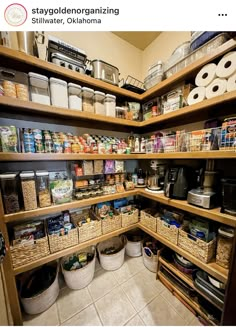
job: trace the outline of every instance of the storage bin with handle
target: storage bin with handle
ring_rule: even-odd
[[[32,73],[34,72],[29,72],[28,77],[29,75],[30,92],[32,101],[38,103],[48,105],[50,105],[50,99],[49,86],[48,77],[40,74]]]
[[[99,256],[100,263],[103,269],[106,270],[116,270],[120,268],[123,265],[124,261],[126,239],[127,238],[122,235],[121,236],[117,236],[100,243],[97,246],[97,248]],[[113,247],[119,249],[119,251],[113,254],[104,254],[102,253],[105,249]]]
[[[96,252],[96,248],[95,246],[91,246],[89,247],[84,249],[76,253],[76,255],[77,255],[84,252],[89,253],[93,253],[94,256],[92,260],[83,267],[79,269],[69,271],[64,269],[64,263],[68,260],[70,256],[69,256],[62,258],[61,263],[61,267],[64,278],[67,285],[70,289],[81,289],[89,285],[92,280],[93,280],[95,269]]]

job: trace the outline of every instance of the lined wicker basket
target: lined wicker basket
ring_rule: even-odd
[[[157,272],[158,260],[158,255],[154,255],[153,252],[150,258],[145,252],[145,247],[142,247],[142,250],[143,262],[146,268],[152,272]]]
[[[179,232],[180,228],[175,227],[177,226],[171,225],[169,224],[159,218],[157,218],[157,228],[156,232],[174,244],[178,245],[178,240]]]
[[[63,249],[77,245],[79,241],[78,240],[78,233],[76,228],[72,228],[74,229],[69,230],[67,234],[62,236],[54,234],[50,235],[48,235],[49,242],[50,252],[53,253],[63,250]]]
[[[43,312],[47,310],[56,300],[59,294],[59,284],[58,275],[59,269],[59,265],[57,262],[57,270],[55,279],[48,289],[45,290],[41,293],[35,296],[30,298],[26,298],[20,297],[21,302],[26,313],[31,314],[38,314]]]
[[[103,269],[106,270],[116,270],[120,268],[123,265],[124,261],[126,238],[124,235],[120,235],[122,236],[117,236],[109,239],[98,244],[97,247],[100,263]],[[118,252],[113,254],[106,255],[108,254],[104,254],[100,253],[105,249],[111,247],[121,248],[122,249]]]
[[[155,232],[157,231],[157,217],[153,217],[154,210],[147,208],[148,209],[141,210],[140,217],[140,222],[142,225]],[[152,210],[153,212],[151,212]]]
[[[113,217],[109,217],[101,220],[102,228],[102,234],[106,234],[121,228],[121,216],[118,212],[118,211],[114,209],[114,213]]]
[[[62,258],[61,263],[61,269],[64,276],[65,281],[67,285],[70,289],[81,289],[89,285],[92,280],[93,280],[95,269],[96,252],[96,248],[95,246],[91,246],[89,247],[84,249],[76,253],[77,254],[85,252],[89,252],[94,254],[94,257],[92,261],[82,268],[70,271],[65,270],[63,267],[64,262],[69,258],[69,256]]]
[[[86,241],[91,239],[96,238],[102,235],[102,227],[101,220],[95,214],[92,210],[87,210],[80,212],[76,212],[71,214],[72,220],[74,224],[77,228],[79,236],[79,243],[82,243]],[[85,214],[88,214],[91,220],[89,223],[85,223],[81,226],[79,228],[78,223],[82,218],[83,218]]]
[[[23,265],[42,258],[48,256],[50,253],[48,238],[48,237],[45,230],[45,237],[27,243],[14,245],[10,246],[10,250],[12,261],[13,267],[16,268]]]
[[[187,233],[184,229],[184,228],[179,230],[178,245],[181,248],[189,252],[200,260],[206,263],[210,262],[213,257],[215,256],[216,246],[216,238],[209,242],[206,242]]]
[[[139,219],[139,214],[138,209],[135,209],[131,214],[125,213],[121,213],[122,227],[126,227],[136,223],[138,223]]]

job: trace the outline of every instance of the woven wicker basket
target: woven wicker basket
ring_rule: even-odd
[[[76,228],[74,228],[69,231],[68,230],[68,234],[61,236],[55,234],[51,235],[48,235],[50,250],[51,253],[54,253],[62,250],[66,248],[74,246],[78,244],[78,233]]]
[[[61,263],[61,267],[64,278],[67,285],[70,289],[81,289],[85,287],[90,284],[90,283],[93,279],[95,270],[96,250],[96,246],[92,246],[87,248],[86,248],[76,253],[77,254],[84,252],[94,253],[94,257],[92,261],[88,263],[85,267],[76,270],[68,271],[63,268],[64,261],[65,262],[69,257],[69,256],[62,258]]]
[[[132,214],[125,213],[121,213],[122,221],[122,227],[126,227],[136,223],[138,223],[139,219],[139,214],[138,209],[135,209]]]
[[[102,228],[101,221],[95,214],[92,210],[86,210],[78,213],[76,212],[71,215],[74,225],[78,227],[77,228],[79,235],[79,243],[82,243],[86,241],[91,239],[96,238],[102,235]],[[80,226],[79,228],[78,223],[82,218],[83,218],[85,214],[88,214],[91,220],[89,223],[85,223]]]
[[[150,213],[149,214],[150,209],[143,209],[145,210],[141,210],[140,219],[140,223],[144,226],[153,231],[156,232],[157,228],[157,218],[155,217]]]
[[[116,270],[120,268],[123,265],[124,261],[126,239],[127,238],[122,235],[121,236],[117,236],[100,243],[97,246],[97,251],[98,249],[100,263],[103,269],[106,270]],[[108,255],[100,253],[105,249],[113,246],[118,248],[122,247],[120,251],[114,254],[112,254]]]
[[[171,225],[169,224],[159,218],[157,220],[157,234],[159,234],[170,241],[171,242],[177,245],[178,243],[179,228],[175,227],[177,226]]]
[[[179,231],[178,244],[179,247],[189,252],[200,260],[206,263],[208,263],[215,256],[216,244],[216,239],[214,239],[208,243],[187,233],[184,229],[180,229]]]
[[[59,294],[59,285],[58,276],[59,268],[59,264],[57,264],[57,271],[56,276],[54,281],[50,286],[50,287],[41,293],[34,297],[30,298],[24,298],[20,297],[21,302],[26,313],[31,314],[38,314],[43,312],[47,310],[56,300]]]
[[[10,246],[10,250],[12,261],[13,267],[16,268],[20,266],[31,262],[40,259],[49,255],[50,253],[48,240],[48,236],[46,234],[46,236],[40,239],[34,240],[34,242],[33,243],[17,244],[19,245]]]
[[[114,214],[112,218],[110,217],[109,217],[105,219],[101,220],[102,228],[102,234],[106,234],[111,232],[113,231],[121,228],[121,215],[117,212],[119,211],[114,210]]]

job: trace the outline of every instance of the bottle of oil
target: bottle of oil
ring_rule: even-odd
[[[130,148],[131,152],[134,152],[134,145],[135,141],[134,136],[132,131],[128,137],[128,147]]]

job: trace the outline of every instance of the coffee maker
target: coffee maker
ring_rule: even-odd
[[[164,183],[164,179],[165,165],[160,165],[157,160],[152,160],[150,164],[150,166],[154,172],[154,173],[149,174],[147,178],[147,185],[146,190],[149,191],[157,193],[162,193],[163,191]]]
[[[205,172],[203,174],[203,169],[199,169],[199,174],[197,179],[198,183],[198,187],[193,189],[188,192],[187,202],[194,205],[207,209],[210,209],[216,207],[219,199],[218,180],[219,173],[216,171],[214,171],[214,160],[207,160]]]
[[[188,191],[190,188],[192,184],[192,177],[190,173],[191,172],[190,168],[186,167],[173,167],[168,169],[165,175],[164,188],[164,194],[165,196],[173,199],[186,200]]]

